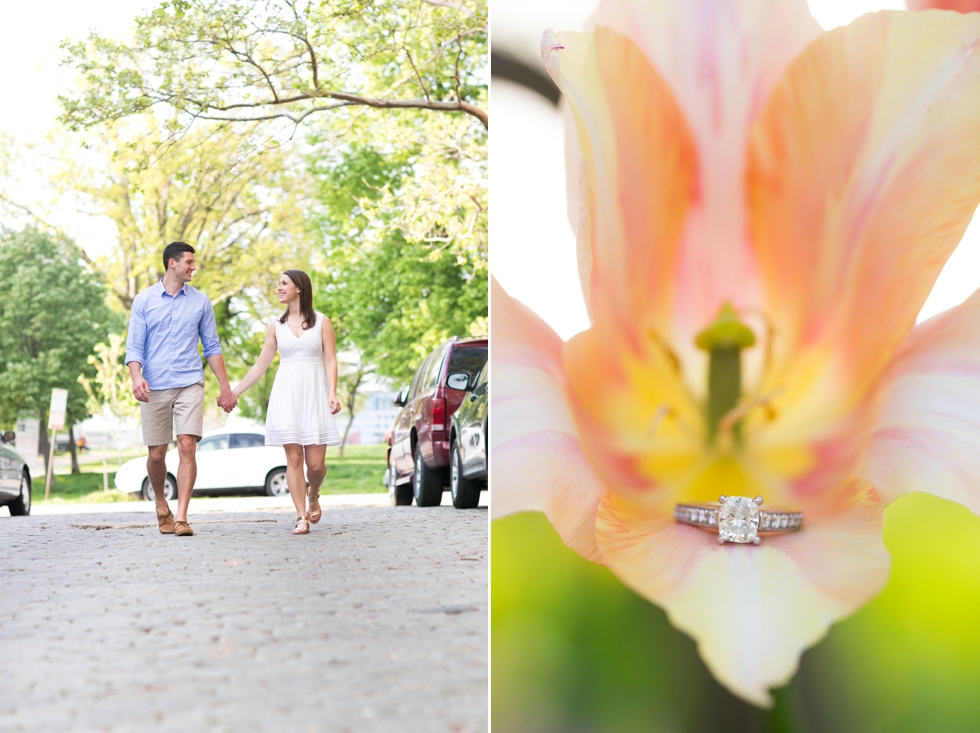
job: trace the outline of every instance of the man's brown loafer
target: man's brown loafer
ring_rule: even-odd
[[[175,521],[172,512],[168,511],[166,515],[157,515],[159,530],[162,534],[175,534]]]
[[[193,536],[194,532],[186,521],[175,521],[174,525],[175,529],[174,531],[176,536]]]

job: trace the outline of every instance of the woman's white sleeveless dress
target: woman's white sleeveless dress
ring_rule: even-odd
[[[329,404],[327,379],[323,361],[322,330],[323,314],[316,312],[316,323],[297,338],[286,324],[274,320],[280,363],[269,401],[265,430],[265,446],[280,446],[290,443],[304,445],[338,445],[341,441]]]

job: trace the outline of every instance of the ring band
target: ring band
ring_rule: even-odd
[[[803,523],[803,512],[769,508],[762,508],[763,498],[758,496],[753,499],[745,497],[729,497],[721,496],[718,504],[676,504],[674,511],[676,521],[698,527],[717,531],[719,545],[727,542],[760,544],[761,539],[759,535],[790,532],[799,530]]]

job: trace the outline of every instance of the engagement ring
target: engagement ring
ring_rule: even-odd
[[[760,496],[754,498],[721,496],[718,504],[676,504],[673,517],[679,522],[711,530],[717,530],[719,545],[727,542],[760,544],[761,540],[759,535],[795,531],[801,528],[803,521],[803,513],[777,509],[762,508],[763,500]]]

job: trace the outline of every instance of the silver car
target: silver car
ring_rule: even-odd
[[[13,516],[25,516],[30,514],[31,506],[31,476],[26,462],[12,446],[16,436],[13,431],[8,431],[0,437],[0,506],[6,505]]]

